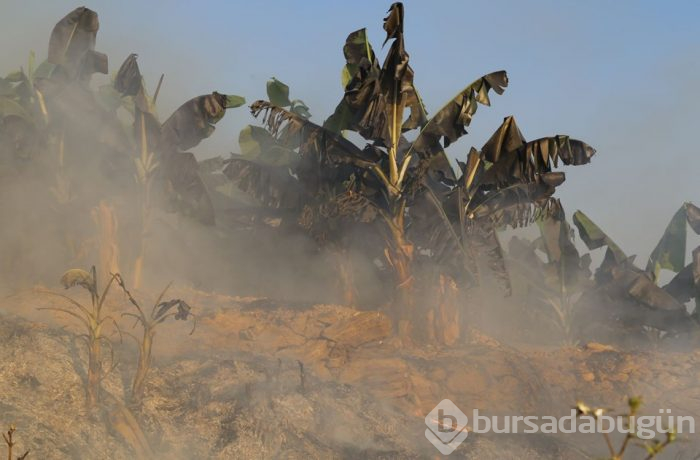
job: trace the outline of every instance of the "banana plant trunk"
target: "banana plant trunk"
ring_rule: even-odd
[[[413,333],[413,322],[415,318],[413,265],[414,245],[407,240],[405,233],[403,210],[403,206],[398,206],[401,212],[396,214],[389,223],[389,230],[385,255],[394,272],[395,284],[395,290],[392,303],[391,314],[395,328],[402,338],[409,338]]]

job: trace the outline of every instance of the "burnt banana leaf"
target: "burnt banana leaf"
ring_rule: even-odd
[[[343,68],[341,80],[346,93],[336,108],[332,116],[328,118],[324,124],[325,128],[338,133],[344,130],[359,131],[359,125],[364,114],[361,108],[367,106],[370,102],[370,98],[380,90],[379,86],[381,70],[371,45],[368,40],[365,28],[350,33],[347,38],[343,50],[346,60],[346,64]]]
[[[685,207],[687,216],[687,220],[689,225],[693,230],[696,234],[700,234],[700,209],[691,203],[685,203]]]
[[[609,292],[619,295],[628,296],[639,303],[647,307],[654,309],[685,312],[685,307],[670,294],[660,287],[643,271],[634,266],[630,260],[612,268],[612,281],[607,287]]]
[[[239,144],[243,155],[233,155],[227,160],[223,173],[229,180],[233,181],[240,190],[259,201],[266,207],[274,209],[289,209],[299,211],[301,208],[302,190],[296,177],[291,174],[298,163],[298,154],[282,145],[264,128],[248,125],[239,133]]]
[[[670,221],[657,245],[651,253],[646,269],[648,273],[652,274],[653,279],[657,279],[661,269],[667,269],[677,273],[683,269],[685,265],[685,260],[687,233],[686,225],[687,219],[686,205],[684,204],[679,208]]]
[[[685,303],[694,298],[695,299],[696,307],[693,314],[696,318],[700,318],[700,247],[693,249],[691,263],[686,266],[663,288],[670,294],[680,302]],[[691,203],[686,203],[682,206],[685,210],[688,224],[696,234],[700,232],[700,210]]]
[[[162,142],[169,147],[184,150],[192,148],[211,135],[215,129],[213,125],[223,118],[226,109],[238,107],[244,104],[245,100],[239,96],[229,95],[213,92],[212,94],[196,97],[186,102],[181,106],[163,123],[161,130]]]
[[[213,206],[204,183],[199,174],[197,162],[192,154],[179,151],[196,146],[204,139],[210,136],[214,130],[214,124],[224,116],[226,109],[241,106],[244,102],[243,98],[236,96],[228,96],[215,92],[209,95],[196,97],[185,103],[172,114],[161,127],[159,147],[160,154],[159,159],[163,167],[162,175],[174,193],[167,198],[173,207],[207,225],[213,225],[215,222]]]
[[[199,166],[193,154],[188,152],[170,151],[162,151],[160,157],[160,163],[163,167],[160,171],[161,179],[165,181],[166,202],[173,211],[177,211],[206,225],[215,225],[214,209],[205,186],[198,172]]]
[[[348,35],[344,49],[346,60],[344,74],[351,77],[345,88],[344,98],[324,126],[333,131],[351,130],[360,133],[364,138],[377,142],[386,147],[392,146],[398,139],[402,131],[413,129],[423,125],[427,120],[425,109],[413,83],[414,72],[409,64],[409,56],[405,49],[403,32],[404,12],[402,3],[394,3],[384,21],[385,41],[393,40],[383,65],[380,69],[373,51],[367,40],[364,28]],[[410,108],[410,116],[405,122],[401,119],[404,107]]]
[[[371,45],[368,40],[366,30],[363,28],[349,34],[344,45],[343,52],[346,60],[346,64],[343,69],[341,81],[343,88],[346,88],[350,82],[357,74],[360,68],[366,73],[371,66],[378,70],[379,66],[375,55]]]
[[[76,78],[86,79],[96,72],[108,74],[108,60],[106,55],[95,51],[96,36],[99,29],[99,22],[97,13],[85,7],[79,7],[67,15],[56,24],[52,32],[49,43],[48,62],[61,67],[65,71],[69,78]]]
[[[435,114],[422,128],[412,147],[413,151],[417,152],[423,158],[435,155],[442,151],[443,146],[446,147],[467,133],[466,129],[470,124],[479,104],[490,106],[489,90],[493,90],[499,95],[503,93],[508,84],[508,79],[505,71],[497,71],[484,76],[473,82],[461,91]]]
[[[143,87],[143,79],[137,61],[137,54],[131,53],[125,60],[120,67],[114,81],[114,87],[118,92],[124,96],[136,96]]]
[[[148,95],[137,61],[138,55],[131,53],[122,64],[119,69],[113,83],[114,89],[123,97],[130,97],[133,102],[133,113],[134,117],[133,130],[134,138],[137,139],[139,144],[145,142],[148,151],[156,151],[159,149],[161,137],[161,128],[155,108],[154,102]]]
[[[494,164],[484,174],[482,183],[497,184],[502,187],[517,183],[533,182],[542,183],[555,187],[561,184],[566,177],[562,173],[552,173],[552,168],[557,167],[560,160],[565,165],[581,165],[589,163],[596,150],[580,141],[561,135],[539,139],[531,142],[526,142],[515,121],[513,116],[505,118],[503,123],[482,148],[483,159]]]
[[[383,28],[386,32],[385,45],[389,40],[393,40],[392,44],[383,63],[381,80],[385,95],[388,95],[389,106],[385,108],[384,114],[391,124],[391,128],[397,133],[423,126],[427,120],[426,111],[413,83],[414,73],[409,64],[409,56],[405,49],[404,40],[404,8],[402,3],[397,2],[392,4],[385,19]],[[402,116],[404,107],[409,108],[410,112],[409,118],[404,122],[400,119],[393,119]],[[396,140],[397,134],[388,133],[390,137],[382,136],[386,140]],[[398,104],[396,115],[392,112],[394,104]]]
[[[249,156],[233,155],[227,162],[223,172],[228,179],[234,182],[240,190],[259,201],[268,208],[279,209],[299,210],[301,205],[301,189],[298,182],[291,174],[288,166],[273,165]]]
[[[365,150],[361,150],[351,142],[340,135],[311,122],[300,115],[260,100],[251,105],[251,112],[254,117],[262,115],[264,125],[274,139],[276,143],[290,150],[298,150],[301,158],[312,157],[321,163],[346,163],[361,168],[373,168],[376,164],[376,158]]]
[[[607,246],[616,263],[621,263],[627,259],[626,255],[614,241],[597,225],[586,215],[582,211],[578,210],[573,214],[573,224],[577,227],[580,236],[590,251],[605,246]]]
[[[692,262],[684,267],[663,289],[681,303],[685,303],[694,298],[696,299],[696,317],[699,310],[697,309],[700,298],[700,246],[692,252]]]
[[[605,246],[607,247],[602,263],[597,269],[595,275],[595,279],[600,285],[609,282],[612,278],[612,269],[628,261],[628,257],[614,241],[596,224],[586,215],[580,211],[576,211],[573,216],[573,222],[577,228],[580,236],[590,251]]]
[[[559,202],[556,211],[552,213],[551,217],[541,220],[539,224],[542,241],[548,261],[549,266],[554,269],[550,271],[549,276],[555,278],[557,289],[562,292],[570,291],[581,283],[590,278],[591,273],[589,269],[590,257],[581,257],[573,242],[573,233],[566,220],[564,211]]]
[[[486,264],[491,272],[496,278],[504,292],[505,296],[509,296],[513,293],[509,275],[505,261],[504,255],[497,232],[496,227],[492,225],[486,225],[484,226],[476,226],[475,230],[470,233],[470,243],[481,262]]]
[[[630,299],[651,309],[670,310],[682,310],[682,305],[668,293],[655,284],[648,274],[635,266],[633,262],[634,256],[628,257],[610,237],[584,213],[577,211],[574,215],[573,220],[583,241],[591,250],[607,246],[606,254],[602,263],[596,271],[595,278],[598,285],[603,286],[612,297],[621,301]]]
[[[467,133],[466,129],[470,124],[479,104],[490,106],[489,91],[492,90],[501,95],[508,83],[506,71],[499,71],[487,75],[480,78],[466,87],[436,113],[422,128],[408,153],[416,152],[423,161],[430,161],[428,174],[432,177],[448,183],[457,179],[443,148],[448,146]]]

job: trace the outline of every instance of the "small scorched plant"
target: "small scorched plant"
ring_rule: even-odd
[[[118,284],[127,296],[132,305],[137,309],[137,313],[123,313],[122,316],[132,317],[136,320],[135,324],[140,324],[144,330],[140,340],[131,334],[126,333],[136,340],[139,346],[139,355],[137,367],[132,386],[131,397],[131,404],[135,406],[140,405],[143,399],[146,378],[150,368],[153,342],[157,326],[171,317],[177,320],[186,320],[191,316],[195,319],[190,335],[194,332],[196,325],[196,317],[191,312],[191,308],[185,301],[178,299],[163,301],[164,296],[169,288],[170,284],[165,287],[156,300],[148,315],[126,287],[121,276],[117,274],[115,278]]]
[[[93,266],[90,272],[80,269],[71,269],[65,272],[60,280],[66,290],[77,285],[82,287],[90,293],[91,303],[90,308],[66,295],[46,290],[45,293],[57,296],[69,302],[73,308],[51,307],[39,308],[43,310],[52,310],[67,314],[77,319],[84,326],[86,333],[79,336],[87,341],[88,359],[86,389],[86,399],[88,410],[96,407],[100,400],[100,388],[101,382],[116,366],[113,347],[109,338],[103,334],[105,324],[112,324],[121,337],[121,332],[116,322],[112,316],[103,314],[104,301],[117,275],[112,275],[103,290],[99,292],[95,267]],[[105,370],[102,352],[102,346],[108,347],[110,354],[109,367]]]

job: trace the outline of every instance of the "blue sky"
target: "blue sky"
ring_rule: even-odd
[[[590,166],[567,169],[567,181],[558,192],[569,214],[580,208],[601,225],[629,252],[646,258],[673,213],[684,200],[700,203],[700,148],[696,140],[700,122],[700,93],[697,88],[700,78],[700,1],[522,1],[406,1],[406,44],[416,76],[415,81],[430,111],[434,111],[470,81],[493,70],[507,69],[511,83],[503,96],[492,98],[493,106],[479,109],[469,133],[449,153],[462,158],[472,145],[480,147],[506,115],[514,114],[527,139],[565,133],[593,145],[599,152]],[[188,98],[216,90],[245,96],[251,102],[264,96],[265,79],[274,76],[290,85],[293,97],[305,100],[317,121],[329,116],[342,94],[339,77],[343,63],[342,46],[348,33],[365,26],[377,51],[383,40],[382,19],[391,2],[369,1],[276,1],[254,2],[228,1],[100,0],[84,4],[99,13],[101,25],[97,49],[108,54],[113,71],[130,52],[138,52],[140,66],[152,87],[162,71],[166,75],[159,105],[162,119]],[[1,0],[0,35],[3,45],[0,74],[22,65],[31,48],[43,59],[52,25],[78,4],[63,0]],[[251,120],[243,107],[227,115],[212,138],[196,151],[203,157],[237,150],[237,131]]]

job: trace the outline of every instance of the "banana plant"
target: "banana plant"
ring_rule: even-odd
[[[695,234],[700,234],[700,209],[691,203],[686,201],[673,216],[659,242],[651,254],[645,271],[657,281],[660,269],[667,269],[676,273],[673,279],[662,288],[683,305],[693,298],[695,303],[693,316],[696,321],[700,321],[700,245],[692,251],[690,263],[686,264],[687,226],[691,228]]]
[[[139,147],[140,155],[136,160],[138,171],[151,176],[160,186],[160,194],[169,208],[180,212],[208,225],[214,224],[215,218],[210,198],[198,171],[198,164],[193,154],[185,151],[196,146],[214,132],[216,123],[222,119],[227,109],[238,107],[245,103],[245,99],[235,95],[227,95],[216,92],[191,99],[183,104],[164,122],[160,124],[155,108],[156,101],[162,80],[162,76],[152,99],[147,93],[135,54],[131,54],[121,66],[113,83],[114,89],[124,98],[128,99],[134,118],[134,136]]]
[[[563,172],[554,171],[560,162],[566,165],[581,165],[589,163],[596,151],[583,142],[562,135],[527,142],[513,118],[507,116],[499,128],[479,151],[472,147],[465,162],[458,162],[462,174],[456,181],[434,179],[439,175],[427,175],[424,179],[424,186],[409,212],[413,224],[411,236],[423,251],[428,250],[435,261],[451,270],[449,274],[460,282],[477,286],[481,284],[481,265],[487,265],[500,281],[506,293],[511,290],[497,232],[508,226],[515,228],[525,226],[539,220],[561,214],[561,206],[553,195],[566,178]]]
[[[77,286],[84,288],[90,294],[91,304],[87,306],[71,297],[51,291],[41,291],[47,294],[59,297],[67,302],[71,308],[57,307],[45,307],[39,309],[55,311],[68,315],[78,320],[84,328],[85,333],[78,336],[86,341],[88,362],[87,367],[87,378],[85,383],[87,408],[91,410],[97,407],[101,400],[101,383],[117,366],[112,343],[105,331],[106,327],[111,324],[121,337],[121,332],[114,317],[104,313],[105,301],[112,285],[119,275],[112,274],[104,288],[99,290],[95,267],[93,266],[90,272],[80,269],[71,269],[65,272],[61,278],[61,282],[66,289]],[[109,367],[105,368],[106,361],[102,355],[105,347],[110,351]]]
[[[596,270],[594,279],[598,290],[603,294],[605,300],[594,305],[606,305],[605,309],[595,309],[611,324],[619,324],[625,330],[641,331],[658,339],[664,336],[672,336],[682,333],[690,333],[697,330],[698,322],[690,316],[684,304],[694,295],[695,287],[692,275],[694,263],[690,264],[683,275],[679,274],[672,282],[662,288],[658,285],[652,272],[643,270],[634,264],[635,256],[627,256],[617,244],[597,225],[580,210],[573,215],[573,222],[577,228],[582,240],[590,250],[606,247],[605,255],[600,265]],[[691,209],[687,214],[693,216],[689,220],[696,224],[695,216],[700,215],[692,205],[686,204],[681,209]],[[667,235],[661,239],[660,246],[669,249],[668,243],[669,239]],[[675,216],[669,228],[678,229]],[[665,251],[658,248],[655,253],[659,255]],[[663,256],[663,260],[670,260],[669,256]]]
[[[394,277],[395,292],[394,301],[395,317],[406,316],[401,310],[411,311],[416,245],[433,260],[441,260],[433,254],[442,253],[449,257],[442,236],[431,240],[412,228],[431,228],[433,236],[446,231],[461,250],[457,252],[466,260],[471,257],[463,239],[472,223],[496,216],[514,215],[516,207],[523,214],[521,199],[545,201],[563,180],[563,173],[551,172],[551,163],[586,164],[595,151],[581,142],[561,136],[526,143],[510,118],[483,150],[470,156],[470,169],[458,180],[444,150],[464,135],[479,105],[490,105],[490,93],[502,94],[509,81],[504,71],[490,73],[469,84],[430,118],[413,83],[413,73],[404,44],[404,9],[402,3],[394,3],[384,21],[385,43],[391,43],[381,66],[363,28],[348,35],[343,51],[347,62],[343,70],[344,96],[332,115],[321,127],[272,102],[257,101],[251,107],[254,116],[263,115],[263,121],[271,136],[264,154],[258,155],[255,162],[236,157],[229,165],[229,172],[243,184],[267,184],[255,193],[260,198],[281,202],[282,197],[314,196],[313,206],[307,206],[303,221],[323,229],[340,241],[357,225],[366,226],[366,235],[379,236],[376,246],[366,244]],[[290,163],[276,164],[277,170],[260,165],[271,158],[285,159],[289,150],[298,152],[298,157],[293,156],[294,180],[290,181],[284,171]],[[347,131],[355,131],[368,142],[363,147],[357,146],[342,136]],[[494,242],[494,222],[484,237],[490,251],[501,250]],[[260,132],[251,129],[245,136],[262,137]],[[415,137],[412,142],[404,135],[415,130]],[[280,193],[289,186],[295,190],[294,194]],[[343,225],[330,225],[339,215]],[[275,180],[285,177],[286,183]],[[468,263],[461,263],[462,272]]]
[[[133,296],[126,286],[122,277],[118,274],[114,276],[118,285],[126,295],[130,302],[136,309],[137,313],[124,312],[121,317],[130,317],[134,319],[136,324],[140,324],[142,328],[142,335],[140,339],[127,332],[125,333],[136,341],[139,347],[139,354],[137,366],[132,385],[130,400],[131,405],[139,409],[144,395],[146,379],[150,370],[152,358],[152,347],[157,327],[169,318],[184,321],[191,317],[195,320],[190,335],[194,332],[196,325],[196,318],[191,311],[191,307],[184,301],[180,299],[163,300],[165,294],[169,288],[169,283],[160,293],[149,314]]]
[[[252,115],[263,118],[264,127],[248,125],[239,134],[240,153],[225,161],[224,175],[234,182],[239,189],[256,199],[267,211],[273,213],[280,229],[291,232],[300,229],[310,236],[329,254],[338,273],[339,287],[344,304],[357,304],[357,291],[353,281],[353,271],[349,256],[347,238],[351,228],[367,208],[364,204],[353,202],[362,198],[350,188],[357,167],[367,167],[375,160],[341,136],[311,122],[308,108],[301,100],[290,100],[288,86],[273,77],[267,84],[268,101],[258,101],[251,106]]]
[[[544,318],[552,321],[561,333],[566,345],[575,345],[578,339],[576,320],[582,297],[594,287],[590,270],[591,258],[589,254],[581,255],[575,246],[573,238],[573,232],[566,220],[564,211],[558,203],[555,211],[548,216],[537,220],[541,236],[531,244],[514,237],[509,244],[508,261],[514,272],[525,281],[523,284],[526,291],[525,299],[530,299],[537,306],[544,306],[546,310],[539,310]],[[545,261],[541,259],[537,252],[545,253]]]
[[[440,178],[455,179],[443,148],[455,141],[465,133],[479,104],[490,105],[488,93],[492,90],[498,94],[502,93],[508,82],[505,71],[495,72],[479,79],[466,87],[429,119],[420,96],[413,83],[414,74],[404,44],[404,6],[400,3],[394,3],[384,21],[385,43],[392,41],[382,66],[367,39],[366,29],[361,29],[349,34],[344,49],[347,64],[344,68],[345,95],[333,114],[323,126],[338,133],[347,130],[355,131],[371,143],[365,148],[377,157],[376,165],[358,175],[365,183],[365,189],[371,191],[365,198],[375,207],[384,241],[384,258],[394,274],[397,294],[397,308],[411,303],[411,293],[414,282],[413,265],[415,246],[406,233],[409,226],[408,211],[417,193],[423,186],[424,178],[429,174]],[[413,142],[408,142],[403,133],[417,129],[417,136]]]

